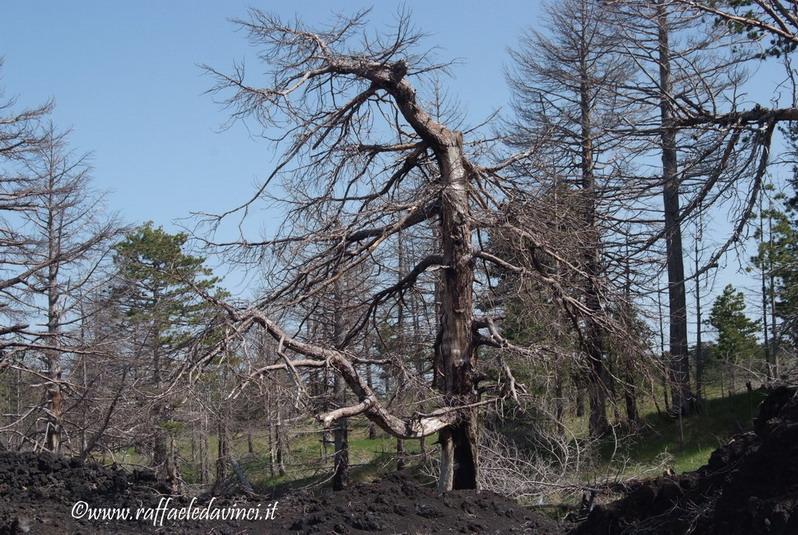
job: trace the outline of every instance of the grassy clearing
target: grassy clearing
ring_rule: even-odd
[[[636,433],[617,434],[600,442],[595,468],[586,476],[591,482],[608,478],[646,477],[660,474],[666,466],[679,473],[694,470],[707,462],[711,452],[735,434],[751,429],[753,416],[765,393],[759,390],[723,395],[718,387],[706,387],[703,411],[679,421],[658,413],[652,399],[640,399],[641,427]],[[284,475],[271,474],[266,434],[253,434],[251,439],[253,453],[249,453],[247,436],[242,433],[234,433],[232,439],[233,456],[237,459],[255,488],[262,491],[278,491],[324,484],[332,472],[333,444],[327,444],[325,453],[320,431],[311,420],[296,424],[289,444]],[[352,418],[349,438],[351,477],[352,481],[369,481],[394,470],[396,465],[396,440],[382,433],[369,440],[366,421]],[[199,483],[199,464],[192,461],[191,437],[181,436],[178,440],[179,456],[185,461],[180,471],[188,483]],[[404,442],[409,465],[418,465],[421,461],[419,440]],[[208,435],[208,445],[212,479],[218,442],[217,435]],[[134,450],[125,452],[123,462],[145,465],[148,459]],[[572,425],[578,438],[586,435],[586,418],[573,418]],[[427,440],[429,452],[434,455],[434,437]]]
[[[654,412],[649,412],[642,417],[642,428],[636,435],[623,439],[617,445],[614,440],[607,440],[602,446],[601,451],[606,470],[619,472],[627,476],[646,475],[656,468],[667,466],[679,473],[695,470],[707,462],[712,451],[729,440],[735,434],[750,430],[758,405],[766,395],[763,391],[742,392],[721,398],[719,390],[710,388],[707,392],[702,411],[680,421]]]
[[[316,485],[327,480],[332,472],[333,444],[327,444],[325,452],[321,431],[312,424],[298,426],[288,444],[288,450],[284,464],[285,472],[282,476],[277,473],[277,467],[272,471],[267,437],[261,434],[252,434],[252,452],[250,454],[246,434],[239,433],[232,436],[232,455],[240,464],[255,488],[262,491],[278,491]],[[375,438],[368,439],[368,428],[365,421],[353,420],[349,432],[349,446],[350,478],[354,481],[370,481],[391,470],[396,466],[396,439],[381,433]],[[199,461],[192,462],[192,450],[190,437],[181,436],[178,441],[179,456],[185,461],[180,473],[188,483],[199,483]],[[211,465],[211,478],[213,478],[215,457],[218,446],[218,435],[212,434],[207,437]],[[420,453],[420,441],[404,441],[404,451],[411,461]],[[129,458],[136,457],[135,452],[131,452]]]

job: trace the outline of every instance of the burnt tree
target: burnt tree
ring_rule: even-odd
[[[268,68],[266,83],[254,83],[239,65],[229,74],[207,67],[216,78],[215,92],[221,95],[234,120],[253,120],[284,149],[281,158],[253,197],[238,208],[205,218],[213,231],[229,219],[245,218],[257,202],[267,198],[287,203],[286,220],[272,237],[221,242],[209,237],[208,243],[231,260],[267,268],[266,279],[272,282],[258,301],[242,306],[206,296],[224,310],[237,336],[259,326],[276,340],[279,359],[253,372],[232,395],[262,374],[283,370],[292,376],[299,391],[313,370],[326,369],[340,376],[356,401],[316,416],[328,428],[341,419],[361,414],[398,439],[416,439],[439,433],[441,490],[478,488],[479,411],[504,396],[518,395],[510,367],[502,365],[505,384],[482,385],[481,356],[503,363],[502,352],[515,351],[527,356],[540,356],[538,348],[515,347],[500,334],[499,318],[482,314],[475,301],[475,286],[489,263],[556,288],[556,299],[584,318],[594,312],[542,266],[519,266],[484,249],[479,235],[497,230],[519,237],[525,245],[556,256],[539,236],[508,219],[501,208],[506,198],[527,185],[503,175],[504,170],[533,153],[535,148],[503,158],[493,156],[489,141],[451,115],[435,112],[416,91],[447,65],[431,64],[427,52],[417,52],[420,37],[410,29],[408,18],[402,14],[393,35],[377,38],[363,29],[365,13],[344,19],[322,31],[311,31],[299,22],[289,24],[257,10],[251,10],[249,19],[237,22],[246,30]],[[437,308],[436,329],[429,342],[434,348],[429,368],[419,366],[418,384],[432,378],[413,410],[388,406],[366,380],[368,366],[395,366],[400,359],[377,362],[347,349],[370,333],[379,335],[378,318],[388,317],[407,293],[420,288],[429,308]],[[305,319],[288,317],[330,292],[349,273],[360,273],[365,266],[372,266],[370,284],[347,305],[359,311],[333,347],[303,334]],[[399,234],[411,230],[424,241],[423,256],[405,259],[408,268],[399,269],[394,253]],[[191,363],[186,373],[192,373],[213,359],[220,346]],[[276,197],[269,184],[280,181],[283,197]],[[582,269],[563,259],[563,269]],[[479,347],[492,348],[480,356]]]

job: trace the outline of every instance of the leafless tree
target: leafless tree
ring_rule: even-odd
[[[214,226],[226,218],[246,215],[272,183],[282,179],[282,186],[303,201],[290,203],[286,222],[277,236],[264,240],[238,240],[214,245],[239,260],[280,260],[268,275],[273,284],[271,292],[255,304],[243,308],[220,302],[239,333],[258,324],[277,340],[285,361],[262,368],[258,373],[306,368],[329,368],[342,377],[358,402],[318,416],[325,425],[361,413],[398,439],[419,438],[438,432],[441,451],[440,489],[477,487],[479,408],[516,391],[510,367],[503,368],[506,387],[480,388],[478,347],[494,347],[493,355],[514,351],[533,356],[540,348],[516,348],[501,336],[496,318],[480,316],[474,301],[477,265],[493,264],[537,278],[557,288],[558,301],[587,317],[592,311],[544,269],[532,270],[512,264],[480,247],[479,235],[497,228],[520,235],[531,246],[546,249],[538,237],[508,220],[499,208],[521,181],[502,176],[502,171],[535,149],[497,161],[490,156],[488,140],[458,123],[448,125],[432,116],[417,91],[445,66],[429,62],[430,55],[416,52],[420,38],[403,14],[391,36],[373,35],[364,29],[365,13],[341,18],[325,31],[312,31],[299,22],[287,23],[254,9],[247,20],[237,21],[248,33],[270,72],[266,85],[250,81],[241,65],[230,75],[208,68],[218,82],[213,90],[222,95],[234,119],[254,119],[285,148],[284,156],[252,199],[239,208],[208,219]],[[375,313],[399,299],[421,280],[438,277],[438,316],[432,379],[437,392],[410,414],[394,414],[367,383],[357,365],[365,362],[349,351],[327,347],[289,332],[290,327],[276,322],[280,310],[296,306],[333,287],[347,272],[372,262],[391,262],[391,258],[383,253],[400,232],[410,229],[425,234],[431,253],[417,261],[400,281],[382,278],[358,299],[363,310],[342,338],[351,341],[368,329],[374,331]],[[582,269],[563,260],[563,268]]]
[[[669,0],[641,3],[617,1],[608,4],[622,21],[618,27],[623,31],[627,56],[637,69],[637,78],[621,92],[631,101],[642,105],[643,115],[624,129],[629,145],[641,142],[636,159],[640,161],[655,157],[661,161],[661,174],[648,181],[647,189],[640,191],[640,209],[643,213],[652,211],[651,193],[658,190],[662,196],[661,222],[638,246],[645,250],[661,240],[665,243],[664,260],[667,274],[669,331],[673,412],[684,415],[688,413],[692,402],[687,345],[687,308],[682,230],[686,222],[696,219],[701,210],[725,208],[735,225],[733,233],[707,257],[707,261],[692,277],[702,274],[740,240],[767,165],[768,149],[773,130],[754,128],[744,122],[724,124],[686,120],[728,106],[734,109],[740,102],[740,88],[745,81],[744,52],[735,52],[738,42],[725,28],[713,26],[694,13]]]
[[[67,133],[60,133],[50,124],[39,147],[26,161],[27,176],[36,193],[31,198],[32,208],[24,213],[19,230],[27,242],[18,253],[32,265],[48,266],[31,277],[26,292],[30,318],[42,319],[46,326],[42,331],[35,329],[32,333],[30,346],[41,349],[45,377],[47,426],[45,448],[56,453],[61,447],[64,406],[64,357],[71,352],[88,351],[79,344],[76,327],[81,323],[81,299],[95,287],[106,283],[98,267],[108,256],[112,240],[121,228],[113,217],[104,216],[103,196],[91,191],[88,155],[75,155],[67,147]]]
[[[523,149],[537,145],[538,153],[546,155],[536,159],[538,167],[525,170],[554,194],[548,198],[556,203],[558,194],[574,188],[580,192],[559,203],[559,211],[568,203],[576,203],[580,217],[571,226],[573,243],[579,244],[572,261],[579,263],[586,275],[584,280],[574,282],[583,288],[583,300],[589,312],[578,324],[579,337],[589,362],[590,433],[598,437],[609,427],[606,415],[607,374],[606,365],[608,334],[597,319],[608,306],[607,296],[600,294],[622,255],[611,253],[612,247],[624,243],[617,215],[622,212],[623,193],[616,189],[625,167],[622,135],[618,133],[619,127],[636,113],[635,106],[622,103],[617,91],[632,79],[633,67],[621,53],[621,34],[613,26],[611,12],[599,2],[588,0],[571,0],[547,6],[545,29],[531,30],[525,34],[518,48],[510,51],[514,67],[509,77],[514,96],[513,106],[515,114],[509,123],[511,143]],[[524,160],[517,165],[528,165],[530,161]]]
[[[0,311],[5,321],[0,328],[1,346],[4,352],[0,360],[0,367],[7,367],[10,363],[10,350],[19,347],[12,335],[28,328],[17,307],[20,299],[18,291],[23,288],[30,277],[46,267],[47,263],[30,264],[19,252],[20,248],[28,243],[26,238],[18,233],[18,222],[21,216],[33,208],[32,198],[37,192],[29,177],[24,174],[24,162],[40,145],[45,137],[40,125],[52,108],[51,104],[19,110],[15,98],[6,98],[0,91],[0,218],[0,263],[3,273],[0,283]]]

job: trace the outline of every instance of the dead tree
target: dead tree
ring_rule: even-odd
[[[390,37],[375,37],[363,29],[365,14],[341,18],[325,31],[312,31],[299,22],[289,24],[253,9],[248,20],[239,21],[265,61],[269,79],[263,83],[251,81],[240,66],[230,75],[208,68],[218,81],[214,89],[235,119],[253,119],[285,146],[282,158],[253,197],[237,209],[205,219],[214,229],[229,218],[244,217],[257,202],[271,195],[270,183],[280,181],[289,198],[285,223],[274,237],[209,243],[232,260],[270,266],[265,278],[272,283],[263,297],[245,307],[205,296],[224,310],[236,335],[260,326],[274,338],[281,360],[253,371],[241,387],[262,374],[283,370],[296,378],[297,389],[302,387],[302,369],[328,369],[342,377],[356,403],[317,415],[327,428],[340,419],[362,414],[391,435],[403,439],[417,439],[438,432],[440,449],[440,489],[477,488],[479,411],[500,398],[519,394],[513,373],[503,357],[512,351],[530,358],[551,355],[544,347],[517,347],[501,335],[500,318],[479,314],[474,297],[477,276],[485,283],[486,265],[497,266],[553,287],[554,299],[575,317],[588,318],[594,312],[544,265],[518,265],[484,248],[481,237],[499,229],[560,262],[563,270],[585,274],[583,267],[561,257],[542,237],[507,218],[502,208],[507,197],[527,188],[523,177],[504,174],[511,165],[535,153],[535,147],[500,159],[492,154],[489,141],[452,119],[432,116],[416,89],[446,65],[430,64],[428,54],[418,52],[419,35],[411,31],[407,17],[402,15]],[[330,347],[302,336],[302,325],[287,321],[284,313],[329,292],[345,274],[370,264],[379,275],[357,299],[361,311],[343,337],[349,342],[376,328],[378,315],[415,287],[437,281],[438,313],[431,370],[432,384],[414,410],[395,413],[364,379],[361,366],[369,362],[348,350]],[[399,282],[385,274],[398,272],[390,252],[399,232],[412,229],[429,243],[428,254],[410,264]],[[493,348],[485,352],[503,372],[500,382],[481,386],[479,347]],[[221,350],[221,345],[182,370],[192,375]]]
[[[16,351],[21,350],[20,340],[16,335],[25,331],[28,327],[24,315],[17,305],[24,300],[19,294],[25,287],[28,280],[35,274],[46,268],[49,260],[30,261],[20,248],[30,245],[29,240],[19,232],[17,217],[34,209],[33,199],[36,189],[24,172],[24,163],[41,145],[46,137],[40,125],[53,108],[49,103],[35,108],[17,109],[16,99],[7,97],[0,91],[0,245],[0,266],[3,272],[0,282],[0,312],[4,321],[0,327],[0,348],[4,350],[0,363],[0,370],[10,366]]]
[[[600,2],[592,0],[568,0],[547,8],[544,31],[530,30],[522,39],[520,46],[510,52],[515,63],[509,77],[513,95],[514,118],[509,123],[511,144],[524,148],[538,143],[538,150],[547,156],[540,158],[542,168],[532,171],[556,197],[559,189],[576,189],[580,194],[570,198],[579,203],[581,233],[573,233],[580,249],[578,261],[586,276],[578,283],[583,289],[583,300],[589,313],[577,323],[581,345],[589,363],[587,381],[590,405],[589,427],[592,436],[600,436],[608,427],[606,412],[607,372],[606,368],[607,336],[597,319],[607,305],[601,291],[614,260],[607,252],[610,247],[610,235],[618,233],[605,213],[618,211],[619,194],[612,193],[623,156],[622,141],[615,129],[634,115],[634,106],[620,106],[617,89],[630,80],[633,75],[629,63],[620,53],[619,33],[613,28],[609,11]]]
[[[64,327],[75,324],[80,318],[82,294],[97,283],[96,268],[113,233],[114,222],[102,221],[102,196],[92,193],[87,179],[88,168],[84,157],[69,152],[63,135],[45,122],[52,105],[16,111],[14,98],[0,102],[0,265],[4,274],[0,282],[0,312],[4,320],[0,327],[1,369],[11,366],[18,370],[18,381],[29,375],[45,379],[44,403],[39,403],[46,423],[44,446],[55,452],[61,448],[64,414],[70,407],[65,403],[63,354],[84,355],[91,352],[86,349],[75,332]],[[45,317],[46,328],[42,329],[29,327],[33,317]],[[43,364],[28,361],[24,355],[37,355]],[[18,423],[26,419],[20,413]]]
[[[692,277],[699,276],[740,240],[750,214],[751,201],[758,195],[767,160],[772,130],[754,128],[744,120],[726,123],[697,120],[697,116],[718,114],[721,102],[736,109],[745,74],[741,66],[744,56],[733,52],[740,40],[722,27],[714,26],[674,1],[628,2],[620,0],[608,3],[619,19],[618,29],[624,36],[626,57],[637,67],[638,81],[622,89],[623,98],[642,105],[643,116],[622,128],[631,147],[639,142],[639,158],[656,157],[661,161],[661,174],[651,177],[647,192],[654,191],[653,184],[661,193],[661,225],[653,226],[648,236],[635,246],[641,250],[650,249],[660,241],[664,241],[664,263],[667,275],[670,364],[672,412],[683,415],[689,412],[693,399],[689,378],[686,284],[682,228],[703,210],[729,207],[729,219],[735,222],[734,230]],[[639,197],[641,211],[652,211],[651,194],[643,191]]]
[[[47,406],[45,410],[48,418],[45,446],[49,451],[60,452],[65,403],[62,383],[64,367],[62,356],[71,350],[84,350],[75,332],[70,332],[69,326],[79,323],[84,310],[80,303],[85,294],[108,281],[97,267],[108,257],[112,239],[119,233],[120,226],[113,218],[104,216],[103,195],[92,193],[87,155],[75,155],[69,150],[66,139],[68,133],[58,133],[51,124],[39,148],[26,163],[26,170],[35,191],[32,209],[24,213],[25,225],[20,227],[27,237],[27,244],[21,251],[33,265],[47,263],[47,268],[35,274],[29,287],[32,306],[46,317],[46,331],[39,334],[34,343],[43,345],[42,358],[45,366]]]
[[[666,260],[668,277],[669,315],[671,367],[673,384],[672,405],[680,415],[688,414],[692,398],[689,377],[687,314],[683,248],[682,243],[680,217],[679,179],[677,166],[676,129],[673,124],[673,111],[671,101],[673,90],[671,75],[669,15],[664,1],[660,0],[657,4],[656,12],[658,32],[658,54],[661,120],[663,128],[661,136],[661,154],[663,178],[663,199],[665,226]]]

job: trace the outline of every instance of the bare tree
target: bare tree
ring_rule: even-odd
[[[45,137],[41,128],[41,124],[53,107],[49,103],[39,107],[17,110],[16,99],[6,98],[0,91],[0,265],[4,273],[0,281],[0,312],[5,320],[0,328],[0,347],[12,350],[19,347],[18,340],[11,336],[25,330],[28,326],[16,305],[20,300],[19,291],[23,289],[30,277],[46,267],[48,260],[31,264],[20,252],[20,248],[28,244],[28,240],[18,232],[20,216],[33,209],[33,196],[38,192],[24,172],[25,162],[41,144]],[[0,368],[10,365],[9,357],[14,353],[6,351],[0,361]]]
[[[244,239],[214,245],[242,261],[278,259],[280,268],[267,274],[273,285],[271,292],[253,306],[241,308],[220,301],[239,333],[259,324],[277,341],[284,361],[263,368],[256,373],[307,368],[329,368],[342,377],[358,402],[318,416],[325,425],[356,414],[363,414],[397,438],[419,438],[438,432],[441,450],[440,489],[477,487],[479,409],[496,399],[479,391],[478,347],[486,346],[535,354],[535,350],[514,347],[500,335],[494,319],[479,317],[474,303],[475,261],[499,265],[557,284],[547,274],[515,266],[479,247],[476,230],[502,227],[537,241],[522,228],[514,228],[500,213],[501,198],[516,185],[500,176],[502,169],[528,155],[523,153],[490,165],[482,138],[466,142],[462,132],[432,117],[415,89],[443,66],[429,63],[427,54],[414,53],[419,40],[403,14],[391,37],[374,36],[363,30],[365,13],[339,20],[334,26],[316,33],[298,22],[290,24],[253,9],[248,20],[239,21],[268,65],[271,77],[265,86],[250,82],[241,66],[231,74],[209,69],[217,78],[216,92],[227,95],[224,101],[235,119],[254,118],[286,146],[284,156],[253,198],[237,209],[209,219],[214,225],[236,214],[244,217],[256,201],[265,197],[269,183],[281,178],[283,188],[301,195],[302,203],[291,203],[285,225],[275,238],[255,241]],[[281,310],[300,304],[329,289],[347,272],[369,262],[390,262],[383,252],[400,232],[410,228],[425,233],[432,252],[415,263],[401,280],[377,279],[359,301],[363,309],[343,338],[348,341],[373,328],[375,313],[400,298],[421,280],[438,276],[438,316],[432,379],[438,394],[429,393],[423,409],[400,415],[392,413],[357,369],[362,360],[347,350],[325,347],[292,334],[275,320]],[[590,310],[561,287],[559,300],[588,314]]]
[[[46,325],[44,332],[36,332],[31,344],[41,346],[45,368],[47,405],[45,412],[48,418],[45,447],[57,453],[61,447],[64,410],[63,359],[70,351],[86,351],[80,346],[75,327],[81,320],[81,299],[93,287],[105,283],[98,269],[110,250],[111,242],[120,227],[114,219],[103,216],[103,196],[91,191],[87,155],[75,155],[67,147],[66,133],[59,133],[50,125],[42,142],[25,164],[30,183],[36,192],[32,199],[32,209],[23,213],[24,225],[20,226],[20,232],[25,234],[27,243],[19,253],[32,265],[47,265],[46,269],[33,274],[27,292],[34,317],[41,313]]]
[[[756,197],[767,157],[766,145],[773,131],[751,129],[744,135],[745,126],[741,123],[721,126],[683,120],[724,105],[737,106],[740,88],[745,79],[741,65],[745,56],[734,52],[736,40],[724,28],[714,27],[670,0],[642,3],[617,1],[609,4],[622,22],[617,26],[624,34],[626,54],[637,70],[636,82],[624,88],[621,93],[631,101],[642,105],[643,115],[622,129],[630,145],[641,142],[637,160],[656,157],[661,161],[661,175],[652,178],[639,195],[639,210],[652,212],[650,193],[659,189],[662,196],[661,223],[637,246],[643,251],[664,240],[664,263],[667,275],[670,364],[673,412],[683,415],[689,412],[693,399],[689,374],[686,286],[682,229],[687,222],[696,218],[701,210],[728,208],[730,219],[737,222],[731,235],[709,255],[706,263],[693,276],[703,273],[739,240],[747,220],[751,200]]]
[[[616,190],[619,172],[623,170],[623,139],[616,130],[635,113],[633,105],[621,106],[617,90],[632,78],[630,63],[620,53],[620,34],[611,23],[611,13],[599,2],[588,0],[571,0],[547,6],[546,33],[531,30],[524,36],[518,49],[510,51],[515,66],[509,77],[514,96],[515,117],[510,121],[510,143],[523,149],[537,145],[539,153],[545,153],[538,169],[526,170],[554,192],[554,202],[559,189],[575,188],[581,193],[570,196],[570,200],[577,203],[580,215],[573,238],[580,248],[573,260],[581,266],[585,274],[583,281],[574,281],[583,288],[583,298],[588,314],[577,323],[580,341],[589,363],[588,377],[590,408],[589,426],[592,436],[600,436],[608,427],[606,412],[607,375],[606,364],[607,335],[597,319],[607,307],[606,296],[601,295],[600,288],[607,285],[605,280],[621,255],[608,255],[610,235],[619,234],[617,222],[606,215],[618,212],[621,196]]]

